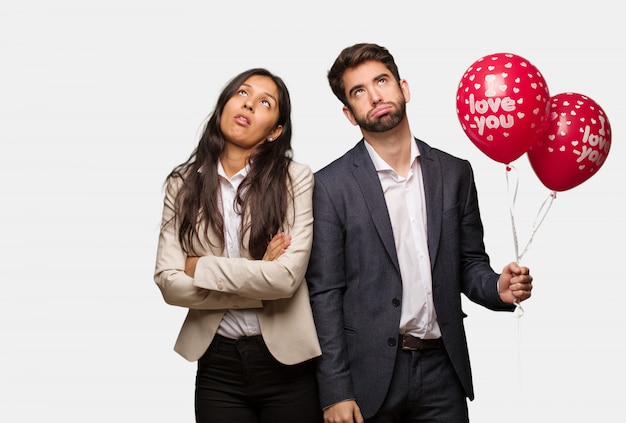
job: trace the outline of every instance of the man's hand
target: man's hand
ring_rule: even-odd
[[[357,404],[355,400],[347,400],[331,405],[324,410],[324,423],[364,423],[364,420]]]
[[[531,276],[528,268],[520,266],[517,263],[513,262],[505,266],[498,281],[498,286],[500,298],[506,303],[513,304],[517,304],[531,297],[531,294],[533,277]]]

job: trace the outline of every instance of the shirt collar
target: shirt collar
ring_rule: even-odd
[[[223,178],[232,182],[239,182],[244,179],[247,175],[250,169],[250,165],[248,164],[230,178],[227,177],[224,169],[220,160],[218,160],[217,165],[217,170],[218,176]]]
[[[368,141],[364,139],[365,143],[365,146],[377,172],[382,171],[393,171],[393,168],[383,160]],[[413,137],[411,137],[410,158],[411,168],[416,160],[420,155],[419,149],[418,149]]]

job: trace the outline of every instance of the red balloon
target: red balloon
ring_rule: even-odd
[[[554,191],[564,191],[579,185],[594,175],[605,162],[611,147],[611,130],[608,118],[604,111],[597,103],[587,96],[576,93],[569,92],[555,95],[550,99],[551,109],[548,125],[545,131],[531,147],[527,153],[531,166],[542,183],[548,188]]]
[[[465,133],[480,150],[492,159],[505,164],[510,163],[525,153],[544,130],[548,119],[550,95],[546,82],[537,68],[524,58],[510,53],[498,53],[480,58],[467,69],[460,82],[457,90],[456,105],[457,116]]]

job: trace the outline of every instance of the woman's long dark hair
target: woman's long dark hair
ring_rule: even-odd
[[[286,218],[289,201],[292,197],[291,181],[288,170],[292,157],[291,138],[292,134],[290,94],[282,79],[263,68],[252,68],[232,78],[223,89],[196,148],[185,162],[175,167],[167,178],[182,178],[182,184],[175,200],[175,217],[171,223],[179,225],[179,241],[186,252],[191,255],[198,253],[194,250],[194,241],[202,238],[207,241],[209,227],[217,234],[224,235],[224,221],[220,205],[220,188],[217,171],[217,164],[225,145],[224,135],[220,129],[220,122],[224,106],[246,80],[254,74],[271,78],[278,88],[278,100],[279,114],[276,125],[282,125],[282,133],[274,141],[261,143],[249,158],[250,170],[240,185],[236,197],[237,208],[242,214],[248,209],[250,217],[250,224],[242,230],[241,237],[248,230],[250,231],[249,252],[256,259],[262,258],[271,239],[282,227]],[[222,236],[220,248],[224,246],[224,241]]]

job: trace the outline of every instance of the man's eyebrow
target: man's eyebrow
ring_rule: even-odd
[[[377,81],[383,78],[390,78],[390,74],[384,72],[380,74],[379,74],[372,79],[372,81]],[[354,86],[348,91],[349,95],[352,95],[353,92],[363,87],[363,84],[359,84]]]

